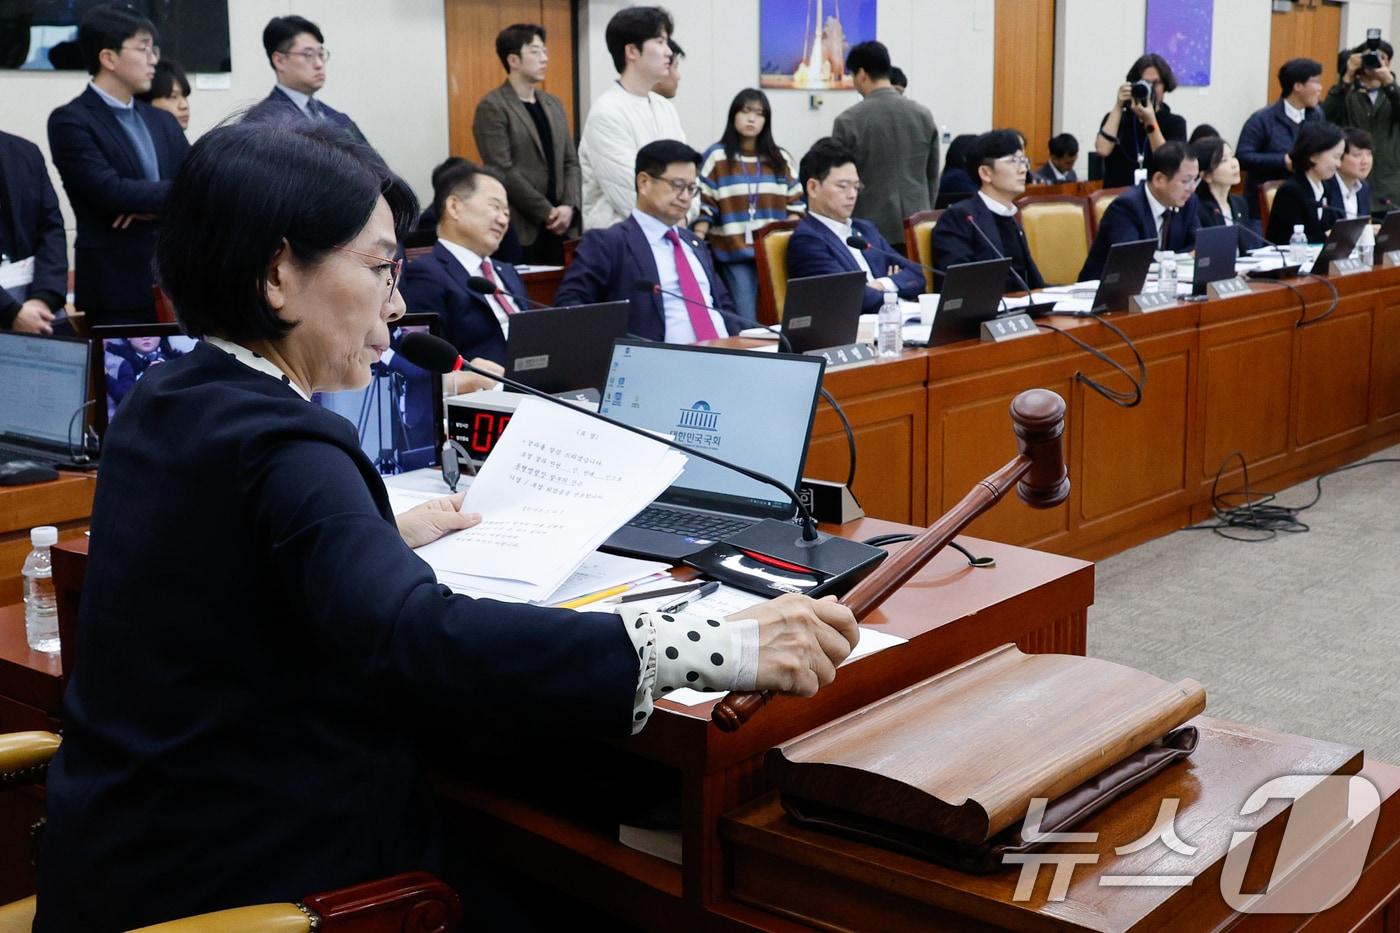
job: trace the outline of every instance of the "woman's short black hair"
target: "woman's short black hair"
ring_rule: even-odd
[[[944,172],[954,169],[960,169],[974,175],[973,169],[968,160],[973,145],[978,138],[976,134],[960,134],[954,138],[947,148],[945,155]]]
[[[1172,68],[1162,56],[1156,53],[1146,53],[1138,58],[1129,69],[1126,78],[1128,82],[1135,82],[1141,80],[1143,72],[1149,68],[1156,68],[1163,86],[1163,93],[1169,93],[1177,89],[1177,82]]]
[[[1210,137],[1220,137],[1219,131],[1210,124],[1202,123],[1193,129],[1188,139],[1188,143],[1193,145],[1200,140]]]
[[[119,54],[125,41],[144,31],[151,35],[153,43],[158,44],[158,33],[150,20],[136,11],[131,5],[124,3],[110,3],[92,8],[81,19],[78,30],[78,44],[81,50],[84,63],[90,75],[96,75],[100,69],[100,53],[105,50],[113,50]]]
[[[1292,148],[1289,153],[1295,174],[1301,175],[1311,168],[1315,156],[1333,148],[1344,141],[1342,130],[1326,120],[1311,120],[1300,125]]]
[[[191,86],[185,71],[179,63],[173,60],[162,59],[157,62],[153,79],[150,88],[145,92],[134,95],[137,99],[150,103],[156,100],[170,97],[177,86],[186,98],[191,94]]]
[[[390,170],[370,146],[352,140],[341,128],[324,122],[292,121],[227,123],[206,133],[191,148],[175,178],[156,241],[157,280],[169,296],[186,331],[194,336],[219,335],[235,341],[280,339],[293,328],[266,301],[266,271],[284,241],[299,264],[316,265],[334,248],[354,239],[369,220],[381,195],[387,200],[399,238],[411,229],[419,208],[410,187]]]
[[[1227,144],[1220,136],[1204,136],[1189,144],[1191,150],[1199,165],[1199,173],[1204,176],[1214,171],[1224,160],[1224,155]]]
[[[625,50],[630,44],[640,49],[646,41],[665,35],[669,37],[674,30],[674,23],[668,11],[658,6],[636,6],[624,8],[612,16],[605,29],[605,43],[618,73],[622,73],[626,64]]]

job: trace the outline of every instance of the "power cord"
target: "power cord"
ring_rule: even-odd
[[[1364,467],[1387,463],[1400,463],[1400,458],[1380,458],[1348,464],[1320,474],[1314,480],[1315,492],[1311,500],[1299,506],[1276,505],[1277,494],[1271,493],[1256,497],[1250,486],[1247,463],[1242,453],[1236,450],[1224,459],[1213,481],[1211,499],[1214,522],[1188,526],[1185,531],[1210,531],[1229,540],[1254,543],[1271,540],[1284,533],[1307,533],[1311,528],[1298,519],[1299,514],[1315,506],[1321,498],[1323,480],[1328,476]],[[1242,469],[1242,488],[1221,492],[1219,486],[1228,465],[1237,459]],[[1244,531],[1245,535],[1231,532]]]
[[[1327,277],[1303,272],[1299,277],[1313,279],[1321,282],[1331,291],[1331,303],[1326,311],[1311,320],[1306,318],[1307,311],[1306,300],[1299,290],[1293,284],[1277,279],[1265,279],[1253,280],[1253,284],[1275,285],[1290,291],[1298,301],[1300,312],[1299,318],[1295,324],[1295,328],[1302,328],[1316,324],[1330,317],[1335,311],[1339,303],[1339,293],[1335,285]]]
[[[831,407],[841,422],[848,443],[849,465],[848,477],[846,481],[846,489],[852,489],[856,476],[857,460],[856,444],[852,427],[843,409],[831,394],[824,387],[819,390],[821,395]]]
[[[949,542],[948,546],[960,552],[967,560],[970,566],[977,568],[988,568],[995,567],[996,563],[995,558],[988,556],[977,556],[957,542]],[[861,543],[873,546],[884,546],[911,541],[915,539],[918,535],[903,533],[890,533],[892,534],[879,535],[865,540]]]
[[[1075,378],[1115,404],[1125,408],[1136,407],[1142,400],[1146,379],[1145,363],[1136,346],[1120,328],[1096,312],[1066,312],[1061,316],[1090,317],[1114,332],[1134,356],[1138,372],[1136,380],[1126,368],[1097,348],[1092,346],[1060,327],[1040,321],[1036,322],[1037,327],[1059,333],[1082,349],[1124,376],[1133,387],[1131,391],[1120,391],[1097,381],[1085,375],[1080,371],[1076,371]],[[1050,312],[1060,316],[1061,312]]]

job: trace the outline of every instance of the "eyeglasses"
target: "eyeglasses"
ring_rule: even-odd
[[[1023,155],[1009,155],[993,159],[994,162],[1001,162],[1020,167],[1029,167],[1030,163],[1029,158]]]
[[[323,47],[318,48],[308,48],[297,51],[288,51],[281,53],[290,56],[296,56],[300,57],[308,64],[312,64],[318,60],[323,63],[328,62],[330,55],[330,51]]]
[[[681,179],[674,179],[656,175],[650,175],[654,179],[666,183],[676,195],[684,194],[690,197],[696,196],[699,192],[700,188],[698,184],[693,182],[689,183]]]
[[[161,53],[159,46],[152,44],[144,44],[146,45],[135,46],[121,45],[122,50],[129,50],[137,52],[148,59],[155,61],[159,61]]]
[[[331,248],[338,251],[377,261],[378,265],[374,267],[376,271],[388,270],[389,274],[387,301],[391,299],[401,274],[404,262],[402,258],[396,259],[388,258],[349,249],[345,247],[337,246]]]
[[[843,192],[849,192],[853,190],[858,194],[865,191],[867,186],[863,183],[859,181],[842,180],[831,182],[832,186]]]

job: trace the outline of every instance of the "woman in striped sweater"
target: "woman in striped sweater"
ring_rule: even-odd
[[[708,241],[719,272],[732,294],[738,314],[756,323],[757,277],[753,246],[756,233],[772,222],[799,216],[805,209],[798,173],[790,155],[774,143],[771,127],[771,107],[765,93],[749,87],[735,97],[729,109],[727,125],[721,140],[705,151],[699,179],[703,204],[693,232]]]

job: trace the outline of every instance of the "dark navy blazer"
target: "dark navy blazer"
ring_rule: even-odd
[[[952,205],[943,213],[934,229],[932,239],[933,264],[941,271],[935,271],[935,287],[941,288],[944,273],[952,266],[1013,256],[1012,249],[1004,243],[997,217],[987,206],[980,196],[974,194],[971,198]],[[1033,289],[1044,287],[1044,280],[1035,264],[1025,235],[1019,223],[1012,219],[1026,263],[1025,282]],[[1010,292],[1021,291],[1022,287],[1015,279],[1015,272],[1008,272],[1004,290]],[[970,213],[974,221],[966,219]],[[974,222],[977,230],[972,229]]]
[[[20,137],[0,131],[0,247],[13,260],[34,257],[34,280],[28,288],[28,297],[42,300],[56,312],[66,302],[68,265],[64,223],[56,193],[50,181],[42,154],[36,145]],[[0,327],[10,327],[21,304],[0,289]]]
[[[1110,247],[1118,243],[1159,238],[1144,185],[1140,184],[1115,198],[1105,212],[1085,263],[1078,277],[1080,281],[1100,278]],[[1196,233],[1199,228],[1198,210],[1194,195],[1182,208],[1178,210],[1169,230],[1167,247],[1178,253],[1194,250]]]
[[[79,97],[53,111],[48,120],[50,151],[78,223],[75,244],[75,304],[82,310],[99,312],[93,323],[103,323],[100,312],[105,309],[138,309],[154,307],[151,285],[156,222],[138,220],[123,229],[112,228],[117,216],[131,213],[158,214],[164,209],[174,176],[190,146],[174,115],[136,100],[135,111],[147,127],[156,151],[160,181],[147,181],[131,141],[106,102],[89,86]]]
[[[630,302],[628,330],[631,335],[653,341],[664,341],[665,319],[662,296],[650,290],[635,288],[638,282],[659,283],[659,274],[651,248],[636,219],[629,217],[617,224],[585,233],[557,291],[555,300],[558,307],[626,300]],[[709,280],[711,305],[722,312],[728,334],[736,333],[745,325],[737,315],[730,293],[717,273],[708,250],[698,238],[683,231],[680,235],[700,262]]]
[[[1233,193],[1228,195],[1229,204],[1236,228],[1248,227],[1257,237],[1250,237],[1248,233],[1237,232],[1238,247],[1240,255],[1244,255],[1249,249],[1261,245],[1258,239],[1258,222],[1250,217],[1245,197]],[[1222,207],[1216,200],[1206,185],[1201,185],[1196,194],[1198,222],[1200,228],[1223,226],[1225,222]]]
[[[301,399],[277,378],[252,369],[203,342],[183,358],[154,368],[136,385],[105,441],[77,634],[77,665],[65,695],[63,746],[50,767],[35,931],[122,930],[237,905],[278,902],[410,870],[439,871],[438,828],[414,723],[487,720],[520,735],[629,734],[639,673],[637,653],[617,616],[472,599],[452,594],[399,536],[384,486],[346,418]],[[475,749],[454,756],[470,768]]]
[[[788,279],[862,270],[847,245],[824,224],[809,214],[803,214],[788,243],[787,265]],[[893,250],[888,242],[871,222],[852,217],[853,233],[861,235],[872,248],[866,254],[867,262],[877,278],[890,265],[899,265],[901,270],[892,277],[901,298],[913,300],[926,288],[926,279],[921,268]],[[865,288],[862,307],[863,313],[877,313],[883,300],[883,293],[873,288]]]
[[[294,118],[299,119],[310,119],[309,115],[299,107],[295,101],[275,85],[269,95],[252,108],[246,116],[247,120],[272,122]],[[316,102],[329,121],[345,129],[357,142],[366,143],[366,138],[352,119],[345,114],[332,108],[317,98]]]
[[[460,355],[467,360],[482,357],[504,365],[506,361],[506,338],[495,315],[485,298],[468,289],[469,274],[461,263],[439,240],[429,253],[405,265],[400,286],[408,312],[429,312],[437,314],[443,321],[444,337],[456,347]],[[493,268],[498,271],[498,285],[511,293],[512,303],[520,312],[528,309],[525,285],[513,266],[493,260]]]
[[[1261,216],[1258,198],[1258,186],[1265,181],[1287,179],[1290,174],[1285,165],[1285,159],[1296,139],[1299,126],[1287,117],[1282,98],[1254,112],[1247,120],[1240,133],[1236,154],[1246,174],[1245,198],[1248,204],[1250,216],[1257,219]],[[1323,120],[1324,116],[1319,106],[1305,110],[1304,121]]]
[[[1337,220],[1345,218],[1340,185],[1335,177],[1323,183],[1322,211],[1318,211],[1319,203],[1305,174],[1298,173],[1288,178],[1276,190],[1265,234],[1266,239],[1276,244],[1288,244],[1295,225],[1302,225],[1309,243],[1322,243]],[[1362,204],[1358,197],[1358,208]]]

